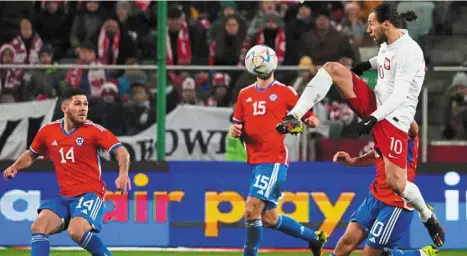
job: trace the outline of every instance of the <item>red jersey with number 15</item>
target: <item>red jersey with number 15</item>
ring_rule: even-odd
[[[257,87],[255,83],[241,90],[238,96],[237,102],[235,106],[233,117],[234,122],[243,124],[243,134],[247,153],[247,162],[251,164],[276,163],[288,164],[288,152],[284,143],[285,135],[279,134],[276,130],[276,125],[281,122],[287,114],[295,105],[300,98],[293,88],[285,85],[274,80],[267,88],[262,89]],[[306,118],[313,114],[309,111],[303,118]]]
[[[98,155],[100,148],[110,152],[122,145],[117,138],[112,133],[101,126],[88,121],[68,134],[63,128],[63,119],[45,125],[41,128],[36,135],[29,149],[33,154],[40,155],[46,155],[53,161],[60,190],[59,194],[63,196],[74,197],[90,192],[96,193],[102,198],[105,192],[105,184],[101,177],[101,170],[100,159]]]

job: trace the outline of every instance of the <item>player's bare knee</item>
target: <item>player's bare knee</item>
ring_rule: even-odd
[[[77,243],[79,243],[85,232],[91,231],[92,227],[91,226],[87,220],[81,217],[74,217],[70,222],[68,229],[68,234],[73,241]]]
[[[333,78],[342,75],[342,74],[345,69],[345,67],[341,64],[337,62],[327,62],[321,67]]]
[[[350,254],[358,245],[355,240],[348,236],[345,235],[339,240],[336,248],[335,249],[335,253],[333,253],[337,256],[345,256]]]
[[[262,218],[262,222],[264,227],[269,228],[275,227],[278,221],[278,216],[276,215],[263,215]]]
[[[401,194],[404,190],[406,185],[406,178],[404,174],[397,172],[392,172],[391,174],[387,175],[387,176],[386,180],[388,185],[391,189],[393,191],[397,194]]]
[[[84,234],[85,233],[83,229],[74,225],[75,226],[70,226],[67,231],[69,236],[74,242],[79,243]]]
[[[245,209],[245,219],[248,220],[254,220],[260,218],[259,206],[258,206],[254,204],[249,204],[251,205],[247,205]]]
[[[41,223],[36,221],[31,225],[31,233],[41,233],[46,234],[46,227],[45,223]]]

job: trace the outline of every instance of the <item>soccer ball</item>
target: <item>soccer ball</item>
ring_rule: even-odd
[[[276,69],[278,64],[278,60],[275,51],[269,47],[265,45],[254,45],[247,53],[245,59],[245,65],[249,73],[258,76],[267,76]]]

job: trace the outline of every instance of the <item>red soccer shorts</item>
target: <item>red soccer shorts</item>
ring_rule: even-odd
[[[372,134],[375,144],[375,150],[380,154],[387,158],[391,162],[404,169],[405,169],[407,165],[408,153],[408,142],[409,138],[408,134],[397,128],[395,126],[385,119],[376,123],[372,130]]]
[[[385,119],[378,122],[372,129],[372,134],[375,144],[375,149],[380,154],[401,168],[405,169],[407,164],[408,144],[408,134],[397,128]],[[369,88],[365,82],[352,72],[353,89],[357,97],[355,98],[346,99],[348,106],[362,119],[372,114],[377,108],[376,99],[373,90]]]
[[[354,92],[357,97],[353,98],[346,99],[348,105],[354,112],[358,116],[363,119],[363,118],[367,117],[373,113],[377,108],[375,96],[373,90],[369,88],[367,84],[361,79],[356,75],[352,72],[353,88]]]

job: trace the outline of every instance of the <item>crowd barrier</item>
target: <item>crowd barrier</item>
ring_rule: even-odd
[[[106,212],[101,236],[105,244],[112,246],[137,246],[166,247],[170,246],[199,247],[243,247],[245,231],[243,225],[244,202],[250,179],[250,167],[242,163],[216,162],[170,162],[166,165],[149,161],[143,165],[133,164],[131,169],[132,189],[128,195],[115,194],[114,180],[118,176],[115,164],[103,163],[103,177],[108,186],[109,191],[106,197]],[[292,163],[289,169],[287,180],[283,187],[285,195],[278,208],[281,213],[288,214],[308,226],[326,231],[331,234],[327,248],[333,248],[344,231],[351,215],[366,196],[375,174],[374,167],[358,168],[346,167],[328,162],[320,163]],[[0,227],[8,232],[0,232],[0,246],[22,246],[30,244],[30,227],[36,216],[36,210],[42,201],[52,198],[57,194],[58,188],[52,166],[48,163],[39,162],[10,181],[0,181]],[[416,181],[426,200],[436,208],[438,217],[446,228],[447,236],[444,248],[453,249],[467,248],[467,209],[466,205],[467,189],[467,171],[464,165],[427,165],[420,165]],[[400,248],[418,248],[432,242],[418,217],[415,216],[400,244]],[[288,237],[275,231],[265,230],[262,247],[295,248],[305,248],[306,244],[302,241]],[[68,246],[74,244],[64,233],[51,237],[50,241],[53,246]],[[1,168],[9,163],[0,163]]]

